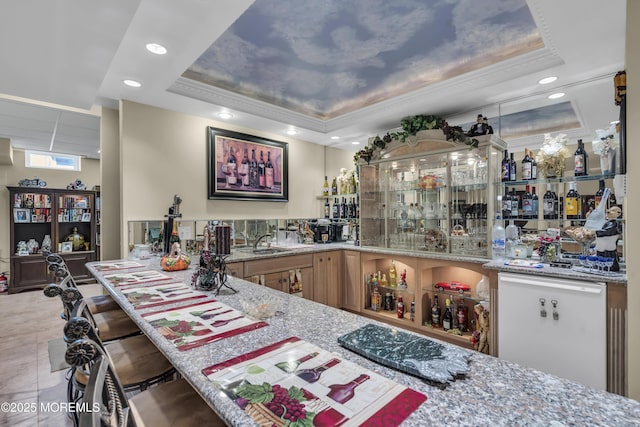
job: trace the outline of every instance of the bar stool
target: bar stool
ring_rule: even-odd
[[[87,408],[78,414],[80,427],[101,427],[105,425],[130,426],[179,427],[188,427],[201,425],[214,426],[225,426],[224,422],[206,403],[184,379],[175,380],[152,388],[128,398],[120,381],[120,376],[111,359],[102,346],[89,339],[79,339],[69,345],[65,355],[68,364],[78,367],[89,367],[89,378],[80,408]]]

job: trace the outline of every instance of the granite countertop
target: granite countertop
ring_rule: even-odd
[[[470,362],[469,373],[466,378],[457,380],[443,390],[414,377],[380,365],[349,351],[338,344],[337,337],[368,324],[388,325],[295,296],[280,292],[232,277],[230,285],[239,292],[233,295],[221,295],[215,298],[236,309],[242,309],[242,301],[248,297],[272,301],[283,314],[267,320],[268,326],[181,352],[140,316],[146,312],[157,311],[158,307],[137,310],[125,299],[119,289],[110,285],[90,262],[87,267],[139,326],[171,361],[182,374],[228,424],[236,426],[256,425],[236,404],[214,387],[201,371],[204,368],[290,337],[295,336],[314,344],[398,383],[425,394],[428,399],[401,425],[406,426],[422,426],[434,424],[465,426],[489,425],[493,426],[630,425],[640,425],[640,403],[608,392],[587,387],[574,382],[483,354],[462,349],[469,352]],[[193,268],[180,272],[166,273],[176,279],[190,284]],[[140,263],[145,263],[150,269],[159,270],[159,259],[155,257]],[[182,305],[176,303],[162,308]],[[446,346],[450,344],[435,340]]]

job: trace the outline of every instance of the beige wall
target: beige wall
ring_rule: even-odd
[[[640,38],[640,26],[636,25],[640,17],[640,1],[627,1],[626,50],[627,94],[627,175],[628,189],[624,209],[628,213],[635,213],[640,212],[640,194],[633,188],[640,180],[640,171],[634,160],[640,157],[640,147],[637,142],[640,137],[640,75],[640,46],[637,42]],[[640,272],[640,220],[626,213],[626,227],[625,254],[627,258],[627,273],[628,283],[627,290],[628,304],[627,331],[628,343],[627,348],[628,396],[640,401],[640,334],[640,288],[638,284]]]
[[[103,108],[101,113],[100,134],[101,155],[100,170],[102,184],[101,189],[101,224],[100,228],[101,236],[100,259],[115,259],[120,258],[121,239],[120,241],[121,216],[120,145],[119,111]]]
[[[6,186],[17,186],[21,179],[30,179],[37,177],[47,182],[47,188],[64,188],[73,181],[80,179],[90,189],[95,185],[100,185],[100,160],[88,159],[81,159],[81,172],[57,171],[45,169],[25,168],[25,154],[23,150],[14,149],[13,160],[13,166],[0,166],[0,271],[9,271],[9,256],[15,252],[15,248],[10,248],[9,219],[9,193]]]
[[[122,255],[126,253],[127,232],[126,221],[150,219],[161,220],[172,202],[174,193],[182,197],[181,212],[184,219],[289,218],[302,218],[317,217],[322,214],[322,204],[316,197],[320,195],[325,172],[325,151],[330,160],[332,173],[336,174],[341,167],[351,168],[353,154],[275,134],[269,134],[232,126],[228,124],[127,101],[122,101],[120,110],[121,146],[122,222]],[[207,200],[207,126],[223,128],[289,143],[289,202]],[[347,164],[337,164],[343,161]]]

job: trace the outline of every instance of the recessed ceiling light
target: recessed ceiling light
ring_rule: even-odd
[[[561,92],[557,92],[559,93],[555,93],[548,96],[548,99],[557,99],[565,96],[565,93]]]
[[[333,140],[337,140],[341,138],[338,136],[331,136],[332,141]]]
[[[353,141],[352,144],[354,145],[358,145],[361,143],[358,141]]]
[[[232,118],[233,116],[231,113],[227,112],[221,112],[216,115],[221,119],[222,119],[226,120]]]
[[[557,77],[553,76],[551,76],[542,79],[537,82],[542,85],[551,83],[557,80]]]
[[[613,120],[615,121],[611,121],[610,124],[613,125],[617,125],[619,122],[619,120]]]
[[[297,133],[298,132],[294,129],[291,129],[287,131],[287,134],[290,135],[296,135]]]
[[[167,49],[164,46],[157,43],[150,43],[146,44],[146,49],[152,53],[159,55],[163,55],[167,53]]]
[[[122,81],[124,84],[131,87],[138,88],[142,86],[142,84],[136,80],[126,79]]]

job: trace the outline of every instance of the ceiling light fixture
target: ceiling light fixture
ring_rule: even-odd
[[[234,115],[228,112],[221,112],[217,114],[217,117],[224,120],[231,119],[233,116]]]
[[[616,125],[621,121],[617,120],[613,120],[615,121],[611,121],[610,124],[612,125]]]
[[[538,81],[539,82],[537,83],[542,85],[551,83],[557,80],[558,78],[555,76],[551,76],[542,79]]]
[[[131,87],[138,88],[142,86],[142,84],[136,80],[126,79],[122,81],[124,84]]]
[[[287,132],[288,135],[296,135],[297,133],[298,132],[294,129],[289,129]]]
[[[167,49],[164,46],[157,43],[147,43],[146,45],[146,49],[150,52],[159,55],[163,55],[167,53]]]
[[[548,96],[548,99],[557,99],[565,96],[565,93],[561,92],[557,92],[559,93],[555,93]]]
[[[358,145],[361,143],[358,141],[353,141],[352,144],[354,145]]]
[[[337,140],[341,138],[338,136],[331,136],[332,141],[333,140]]]

